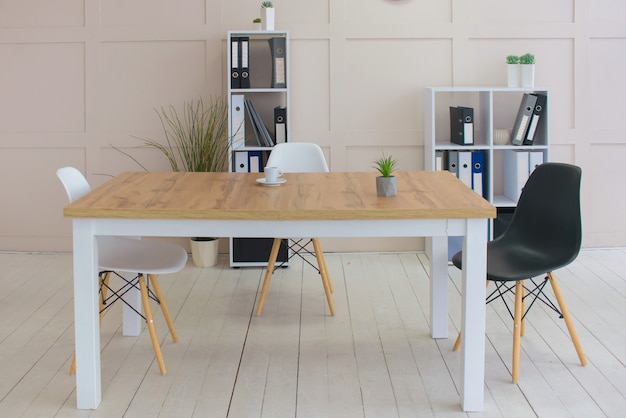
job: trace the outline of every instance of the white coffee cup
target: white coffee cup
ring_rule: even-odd
[[[265,167],[264,170],[266,183],[276,183],[279,177],[283,175],[283,171],[278,168],[279,167]]]

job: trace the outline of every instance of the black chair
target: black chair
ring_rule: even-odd
[[[487,298],[487,304],[496,299],[502,299],[514,320],[512,375],[512,381],[517,383],[519,374],[520,338],[523,333],[523,319],[536,301],[541,301],[555,311],[564,319],[582,366],[587,363],[575,329],[553,272],[575,260],[580,250],[582,235],[580,204],[581,168],[572,165],[559,163],[545,163],[535,169],[525,185],[510,223],[499,237],[488,243],[487,252],[487,285],[491,282],[495,282],[496,288]],[[557,301],[558,307],[545,295],[544,288],[549,281]],[[516,295],[513,313],[504,298],[508,292],[512,292]],[[462,268],[462,252],[457,252],[452,259],[453,264],[460,269]],[[454,346],[454,350],[458,349],[460,342],[460,333]],[[530,301],[526,309],[526,299]]]

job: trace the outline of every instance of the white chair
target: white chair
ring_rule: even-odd
[[[266,166],[276,166],[286,173],[329,172],[328,166],[321,148],[317,144],[309,143],[281,143],[274,146],[267,161]],[[290,252],[289,258],[298,255],[306,262],[316,268],[320,274],[331,315],[335,314],[334,306],[331,294],[333,290],[321,246],[317,238],[306,239],[304,244],[302,244],[303,239],[295,239],[291,238],[289,246]],[[283,238],[275,238],[272,247],[257,309],[256,314],[261,315],[264,303],[271,279],[280,247]],[[317,267],[312,264],[304,257],[302,253],[315,255],[317,262]],[[306,248],[309,243],[312,243],[314,253]]]
[[[100,323],[105,312],[116,300],[121,300],[146,320],[156,358],[162,375],[167,373],[155,327],[150,306],[150,299],[154,300],[160,305],[174,343],[178,340],[174,326],[157,278],[157,274],[165,274],[176,273],[185,267],[188,257],[186,250],[178,245],[167,243],[120,237],[104,237],[98,237],[99,275]],[[68,196],[70,203],[88,193],[91,188],[82,173],[74,167],[65,167],[57,170],[56,174],[63,184]],[[127,292],[136,288],[140,290],[144,314],[127,304],[122,297]],[[121,286],[115,290],[110,285],[109,280],[112,272],[122,280]],[[129,280],[118,273],[130,273],[137,276]],[[75,355],[69,373],[75,373],[76,363]]]

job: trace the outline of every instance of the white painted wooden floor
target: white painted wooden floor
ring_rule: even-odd
[[[160,278],[181,341],[172,343],[159,311],[155,314],[169,375],[160,376],[146,330],[138,337],[121,336],[121,310],[116,307],[106,316],[102,329],[102,404],[96,412],[75,410],[75,379],[67,373],[73,350],[72,266],[70,254],[0,254],[0,417],[427,417],[484,416],[495,417],[626,416],[626,249],[583,251],[577,261],[557,274],[589,360],[588,366],[581,367],[562,320],[541,305],[532,309],[522,343],[520,384],[510,383],[511,321],[500,304],[487,307],[486,396],[484,413],[464,414],[458,404],[459,355],[451,350],[460,314],[459,272],[450,266],[450,340],[434,340],[429,337],[428,281],[424,254],[327,254],[327,260],[335,291],[336,317],[329,317],[319,277],[311,268],[297,261],[275,274],[262,318],[253,315],[263,269],[228,269],[225,256],[218,267],[202,269],[189,265],[182,273]]]

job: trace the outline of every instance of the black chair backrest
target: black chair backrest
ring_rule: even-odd
[[[579,253],[582,241],[582,226],[580,206],[580,189],[582,172],[581,168],[573,165],[561,163],[544,163],[536,168],[527,181],[520,197],[514,214],[508,227],[496,241],[512,241],[520,248],[530,248],[549,257],[554,262],[553,270],[566,265],[575,259]]]

